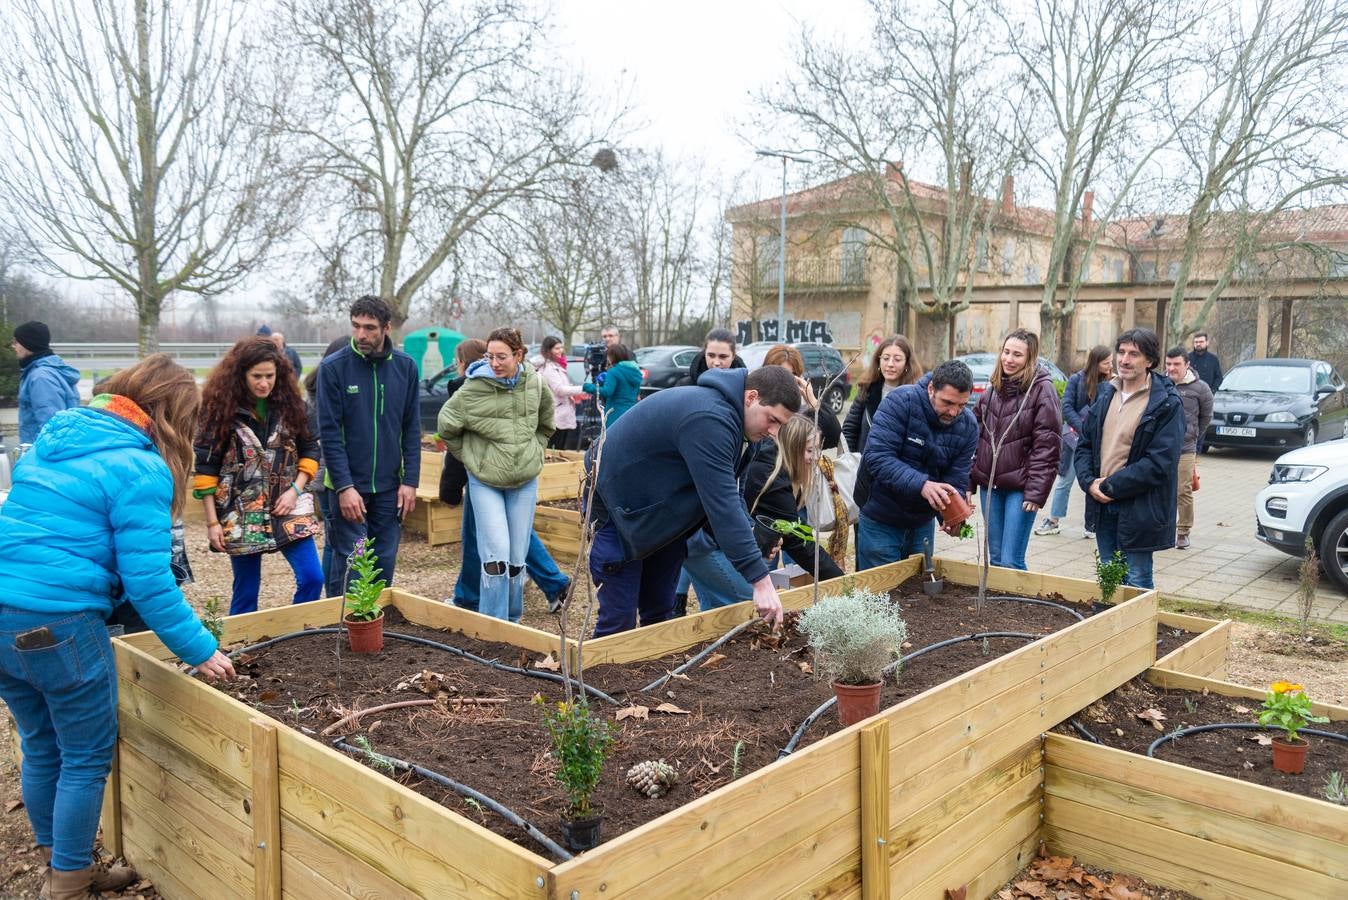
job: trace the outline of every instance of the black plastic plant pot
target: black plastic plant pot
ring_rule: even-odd
[[[602,812],[583,819],[569,819],[565,817],[561,817],[561,825],[566,845],[570,850],[581,852],[592,849],[599,844],[602,824]]]

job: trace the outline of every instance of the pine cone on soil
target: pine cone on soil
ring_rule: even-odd
[[[626,778],[627,783],[640,793],[651,799],[656,799],[665,795],[678,781],[678,772],[661,758],[659,761],[649,760],[638,763],[629,768]]]

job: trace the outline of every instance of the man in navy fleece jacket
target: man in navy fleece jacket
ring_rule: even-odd
[[[781,366],[753,370],[709,370],[692,386],[667,389],[641,401],[608,429],[598,464],[595,498],[589,513],[597,526],[588,562],[600,604],[595,637],[636,628],[638,612],[643,626],[667,620],[675,615],[675,591],[688,537],[705,523],[734,567],[754,587],[754,602],[759,614],[775,625],[782,621],[782,606],[772,585],[738,487],[738,478],[750,459],[750,443],[772,434],[800,408],[800,392],[793,375]],[[586,457],[587,468],[594,468],[594,447]]]

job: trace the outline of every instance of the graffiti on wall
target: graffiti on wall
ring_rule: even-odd
[[[804,320],[786,319],[786,338],[779,337],[778,319],[759,319],[758,328],[758,340],[791,343],[815,342],[833,344],[833,336],[827,321],[815,319]],[[745,344],[752,342],[751,323],[748,319],[736,322],[736,338],[738,343]]]

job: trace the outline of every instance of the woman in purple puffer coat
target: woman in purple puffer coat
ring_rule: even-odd
[[[1006,337],[990,384],[974,409],[981,430],[970,480],[980,489],[987,533],[989,558],[991,565],[1026,570],[1025,555],[1036,511],[1045,504],[1055,479],[1061,451],[1061,416],[1058,394],[1047,371],[1037,365],[1039,342],[1036,334],[1019,328]]]

